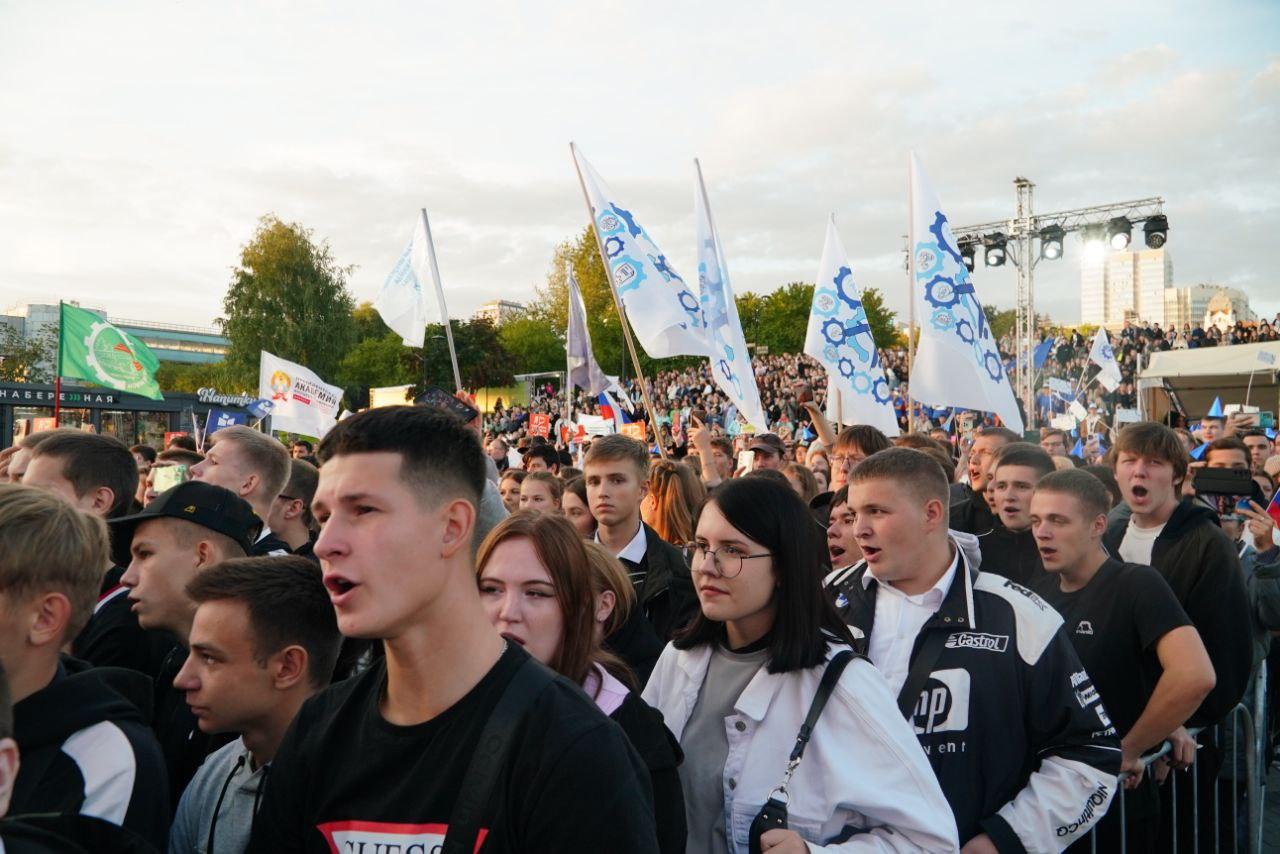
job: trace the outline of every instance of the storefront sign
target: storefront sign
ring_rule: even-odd
[[[0,386],[0,402],[16,405],[28,404],[53,406],[57,394],[54,390],[36,387],[25,387],[20,384],[10,386]],[[61,404],[69,406],[99,404],[111,405],[118,403],[118,395],[110,392],[83,390],[64,390],[61,394]]]
[[[239,406],[244,407],[252,403],[257,399],[255,396],[244,393],[232,394],[224,394],[213,388],[202,388],[197,390],[197,399],[202,403]]]

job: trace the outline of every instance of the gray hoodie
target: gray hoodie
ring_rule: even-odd
[[[207,757],[182,795],[170,833],[168,852],[172,854],[242,854],[247,847],[254,818],[270,768],[269,764],[253,771],[250,754],[241,739],[236,739]],[[208,846],[213,835],[213,848]]]

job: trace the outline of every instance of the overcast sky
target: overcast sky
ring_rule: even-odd
[[[1012,216],[1015,175],[1035,181],[1038,212],[1160,195],[1166,199],[1175,284],[1224,283],[1242,287],[1267,317],[1280,310],[1276,249],[1280,238],[1280,4],[1267,0],[1243,2],[906,3],[416,2],[0,2],[0,303],[76,299],[121,317],[209,325],[216,316],[240,248],[266,212],[314,229],[342,264],[357,265],[349,284],[357,299],[372,299],[408,239],[418,207],[430,210],[447,300],[458,318],[495,296],[526,301],[547,272],[554,246],[588,222],[567,145],[573,139],[685,276],[693,276],[692,157],[700,157],[736,292],[765,291],[816,275],[827,213],[833,211],[860,284],[883,289],[895,309],[906,306],[902,259],[908,150],[917,150],[954,225]],[[1066,323],[1079,320],[1079,244],[1068,243],[1066,258],[1037,269],[1037,308]],[[1013,307],[1012,267],[976,274],[982,302]]]

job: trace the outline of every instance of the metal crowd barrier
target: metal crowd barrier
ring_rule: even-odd
[[[1223,764],[1214,780],[1212,840],[1200,840],[1199,777],[1193,764],[1186,776],[1171,771],[1164,784],[1170,787],[1170,812],[1159,817],[1171,828],[1171,854],[1178,854],[1179,849],[1197,854],[1202,851],[1218,854],[1259,854],[1262,850],[1262,819],[1265,794],[1265,769],[1267,693],[1266,668],[1263,666],[1243,701],[1235,707],[1224,721],[1210,730],[1194,729],[1187,730],[1199,743],[1200,734],[1207,731],[1213,738],[1212,743],[1229,749],[1230,756],[1224,755]],[[1192,785],[1192,836],[1190,843],[1178,833],[1177,794],[1180,776],[1184,785]],[[1219,782],[1229,767],[1231,773],[1230,782],[1231,838],[1221,839],[1221,810]],[[1118,790],[1108,810],[1118,810],[1120,829],[1120,854],[1127,854],[1126,823],[1126,791],[1122,783],[1128,774],[1121,774]],[[1149,775],[1153,763],[1168,754],[1172,746],[1167,740],[1157,751],[1144,757],[1144,765]],[[1244,784],[1246,825],[1240,823],[1240,788]],[[1091,852],[1099,852],[1097,825],[1089,835]],[[1228,744],[1222,738],[1228,728],[1233,735]],[[1239,766],[1242,753],[1244,762],[1243,780]]]

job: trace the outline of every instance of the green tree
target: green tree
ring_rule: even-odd
[[[352,310],[352,320],[354,328],[354,338],[358,342],[373,338],[382,338],[389,330],[371,301],[363,301]]]
[[[801,282],[792,282],[763,297],[758,323],[758,331],[755,343],[768,346],[770,353],[797,353],[802,351],[813,297],[814,285]]]
[[[413,384],[417,378],[415,355],[421,351],[405,347],[400,334],[387,330],[380,336],[363,338],[343,356],[335,375],[335,383],[351,392],[363,388]]]
[[[284,223],[272,214],[261,218],[257,231],[243,248],[239,266],[233,270],[232,281],[223,302],[224,316],[218,321],[230,344],[226,361],[228,377],[236,387],[256,387],[260,353],[263,349],[307,367],[331,383],[342,359],[355,341],[356,325],[352,315],[354,302],[345,284],[352,268],[337,265],[326,242],[315,242],[312,231],[294,223]]]
[[[872,335],[878,347],[882,350],[900,346],[905,343],[904,338],[897,330],[895,325],[896,313],[885,305],[883,294],[876,288],[868,288],[863,291],[861,300],[867,316]]]
[[[160,388],[165,392],[193,393],[202,388],[216,388],[222,391],[232,391],[256,394],[257,386],[257,376],[255,371],[253,383],[246,385],[238,385],[230,379],[225,363],[210,364],[202,363],[185,363],[170,361],[161,361],[156,376]]]
[[[529,316],[523,316],[508,320],[498,328],[498,334],[506,351],[510,357],[514,373],[532,373],[545,371],[564,370],[566,361],[565,343],[546,322]]]
[[[989,304],[983,306],[983,311],[993,338],[998,340],[1013,332],[1016,324],[1016,309],[1001,310]]]
[[[451,326],[455,344],[462,384],[467,389],[507,386],[514,382],[512,363],[495,326],[487,319],[475,319],[470,321],[452,321]],[[447,340],[442,324],[429,324],[426,333],[425,366],[422,360],[422,351],[416,351],[416,365],[426,372],[415,377],[414,395],[420,392],[423,381],[453,391],[454,382]]]
[[[52,381],[58,346],[58,329],[56,324],[50,324],[33,337],[27,338],[15,328],[7,324],[0,324],[0,381],[46,383]]]

